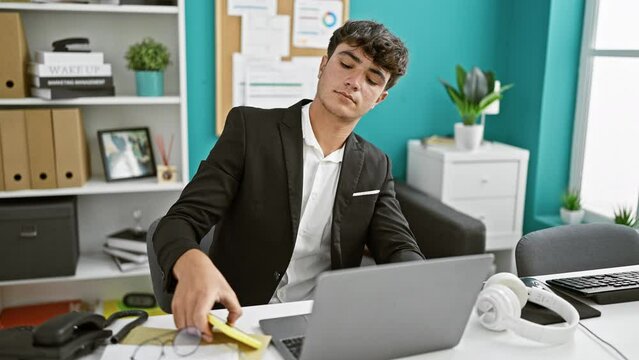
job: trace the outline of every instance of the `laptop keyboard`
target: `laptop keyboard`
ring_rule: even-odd
[[[299,359],[300,355],[301,355],[302,347],[304,339],[304,336],[299,336],[301,337],[298,337],[283,339],[282,342],[290,352],[296,359]]]

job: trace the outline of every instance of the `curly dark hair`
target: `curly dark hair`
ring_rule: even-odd
[[[329,42],[327,52],[329,59],[339,44],[346,43],[355,47],[360,48],[372,59],[374,63],[390,73],[390,78],[385,88],[387,90],[394,86],[400,77],[405,74],[408,63],[408,50],[400,39],[394,35],[382,24],[372,21],[347,21],[343,26],[335,30]]]

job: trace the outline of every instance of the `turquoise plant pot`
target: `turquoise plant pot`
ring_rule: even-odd
[[[136,71],[136,80],[137,96],[164,96],[164,75],[162,71]]]

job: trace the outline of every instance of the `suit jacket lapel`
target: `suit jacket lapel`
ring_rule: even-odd
[[[291,212],[292,238],[291,240],[294,244],[296,237],[301,214],[301,209],[303,178],[303,144],[301,124],[301,107],[311,100],[302,100],[286,110],[282,121],[279,125],[281,139],[288,182],[288,187],[289,207]]]
[[[341,230],[341,219],[351,200],[357,184],[359,180],[363,165],[365,156],[365,152],[353,133],[351,133],[347,139],[341,167],[340,175],[333,210],[332,228],[331,235],[332,240],[331,251],[331,263],[333,269],[338,269],[342,267],[341,238],[339,235]]]

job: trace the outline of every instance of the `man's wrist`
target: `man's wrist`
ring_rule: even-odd
[[[202,255],[206,256],[201,250],[197,249],[189,249],[180,256],[176,261],[173,267],[172,274],[178,281],[184,272],[186,267],[195,263],[198,261],[198,257]]]

